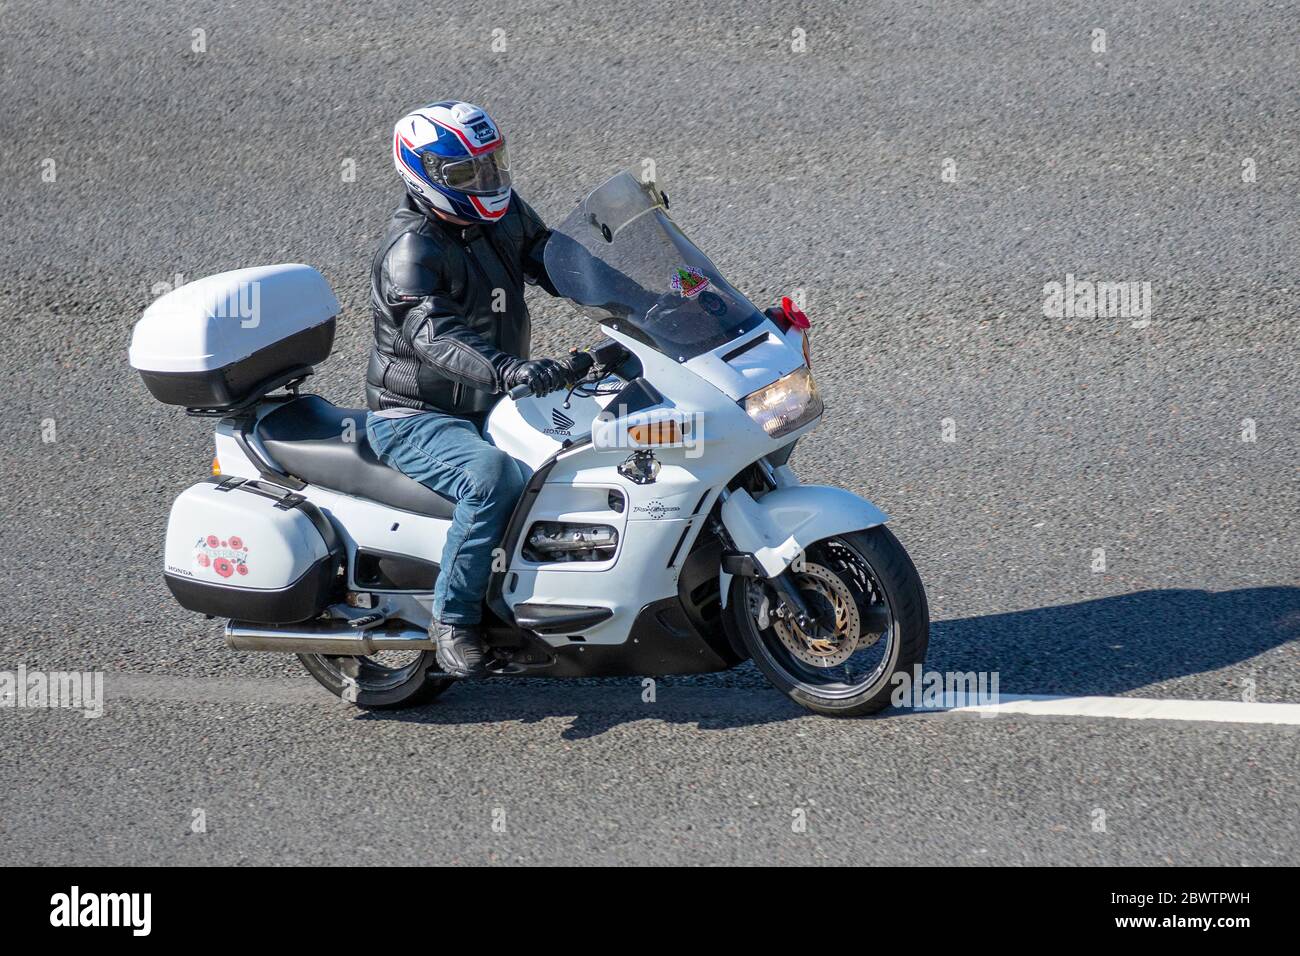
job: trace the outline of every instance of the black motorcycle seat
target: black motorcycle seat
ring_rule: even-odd
[[[369,445],[365,426],[367,409],[341,408],[316,395],[307,395],[288,402],[261,418],[256,427],[256,437],[271,457],[283,470],[307,483],[411,512],[442,518],[451,518],[454,502],[379,460]]]

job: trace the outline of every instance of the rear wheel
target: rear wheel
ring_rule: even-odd
[[[397,709],[417,706],[431,701],[455,683],[454,679],[446,677],[438,668],[435,651],[379,651],[372,656],[354,657],[313,654],[299,654],[299,659],[317,681],[337,696],[366,709]]]
[[[733,578],[724,622],[772,684],[804,707],[829,716],[858,716],[873,713],[888,705],[895,673],[906,672],[924,661],[929,635],[928,603],[918,573],[902,545],[883,525],[871,529],[827,538],[805,549],[803,567],[792,571],[793,580],[810,612],[827,624],[821,632],[809,635],[775,611],[777,601],[774,589],[761,578]]]

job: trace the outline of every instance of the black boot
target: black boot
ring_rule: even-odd
[[[431,629],[437,645],[436,654],[437,661],[442,670],[450,676],[465,679],[479,678],[486,674],[487,650],[477,626],[446,625],[435,623]]]

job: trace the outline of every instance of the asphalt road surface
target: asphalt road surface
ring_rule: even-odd
[[[817,719],[786,702],[749,666],[719,676],[660,681],[652,704],[637,681],[527,681],[459,687],[436,704],[402,715],[362,714],[315,687],[291,658],[226,652],[217,625],[176,608],[159,574],[169,502],[209,468],[212,425],[153,402],[125,361],[131,325],[165,284],[252,264],[302,260],[323,270],[344,304],[337,346],[313,387],[337,403],[360,404],[368,338],[368,262],[399,189],[387,155],[391,123],[411,105],[457,94],[491,108],[510,136],[518,188],[551,220],[613,171],[652,158],[671,190],[678,222],[759,303],[800,287],[814,326],[814,369],[829,411],[794,459],[805,481],[840,483],[883,506],[925,579],[934,620],[929,668],[998,672],[1002,693],[1300,704],[1296,390],[1300,165],[1300,7],[1290,2],[786,3],[751,0],[645,7],[627,2],[368,5],[0,2],[0,585],[0,667],[105,671],[107,708],[99,720],[64,711],[0,709],[0,862],[135,863],[681,862],[1294,864],[1300,856],[1300,738],[1294,725],[1059,716],[892,713],[860,722]],[[1150,283],[1149,315],[1048,317],[1044,286],[1068,280]],[[539,354],[590,341],[595,329],[543,295],[534,309]]]

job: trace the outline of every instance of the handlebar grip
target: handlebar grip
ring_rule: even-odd
[[[589,353],[574,351],[564,359],[558,360],[560,365],[565,368],[568,373],[568,384],[571,385],[582,379],[591,369],[594,364],[594,359]],[[531,394],[533,389],[527,384],[519,384],[509,390],[508,397],[516,401]]]

